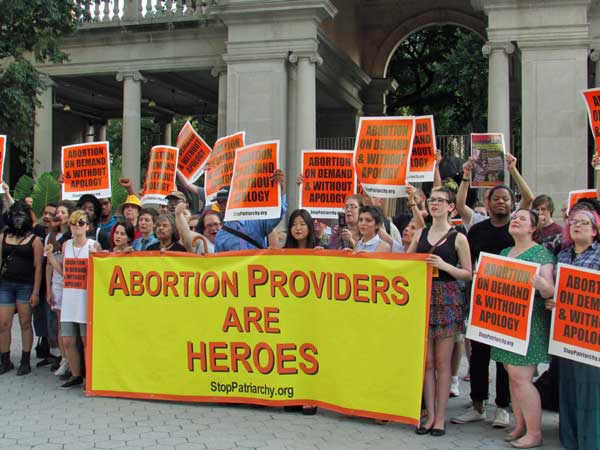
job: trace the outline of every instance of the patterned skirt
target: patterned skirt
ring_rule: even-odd
[[[436,340],[454,337],[459,334],[464,334],[464,299],[458,281],[433,281],[432,283],[432,288],[430,305],[429,328],[429,338]]]

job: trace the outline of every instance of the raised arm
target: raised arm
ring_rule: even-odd
[[[442,186],[442,181],[440,172],[439,167],[439,165],[442,159],[442,155],[440,150],[436,148],[435,153],[434,174],[433,188],[437,188]]]
[[[186,209],[186,203],[179,203],[176,207],[175,212],[176,224],[178,232],[181,238],[182,243],[188,252],[193,252],[193,239],[197,233],[193,233],[190,229],[186,219],[183,213]]]
[[[596,172],[596,191],[597,199],[600,200],[600,157],[596,154],[595,153],[592,159],[592,165],[594,169]]]
[[[3,180],[2,183],[2,187],[4,191],[4,197],[6,201],[5,206],[4,204],[6,210],[7,209],[15,203],[15,202],[9,191],[9,186]]]
[[[412,216],[415,220],[415,225],[417,229],[425,228],[425,222],[422,214],[418,207],[418,197],[417,190],[412,185],[408,185],[406,191],[407,189],[408,201],[408,206],[411,212]]]
[[[534,198],[534,195],[530,188],[523,177],[521,175],[516,167],[517,163],[517,158],[512,155],[509,152],[506,156],[507,165],[510,176],[514,179],[518,189],[521,195],[521,199],[519,203],[518,208],[530,208]]]
[[[463,165],[463,176],[456,195],[456,208],[460,216],[465,224],[469,224],[471,223],[474,211],[466,204],[470,181],[471,174],[473,169],[473,160],[470,156],[467,161]]]

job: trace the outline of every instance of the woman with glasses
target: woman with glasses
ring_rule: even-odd
[[[354,194],[347,197],[344,209],[343,222],[334,227],[328,245],[328,249],[335,249],[352,248],[351,243],[356,242],[360,239],[360,235],[358,227],[358,222],[359,208],[365,205],[363,196]]]
[[[600,368],[563,358],[559,358],[560,369],[559,374],[559,434],[562,445],[569,450],[591,450],[600,448]],[[557,262],[600,271],[600,235],[599,230],[600,218],[595,211],[585,210],[580,208],[571,211],[563,233],[565,247],[558,256]],[[548,300],[545,305],[549,308],[555,308],[555,300]]]
[[[69,364],[72,377],[60,386],[64,389],[81,386],[83,382],[81,356],[77,342],[80,336],[85,350],[86,340],[87,306],[87,279],[88,259],[90,252],[100,251],[101,247],[97,242],[86,236],[90,225],[88,214],[82,210],[76,210],[69,216],[69,227],[72,237],[63,244],[62,251],[63,258],[61,262],[55,257],[53,244],[48,244],[45,249],[48,261],[57,272],[63,275],[63,294],[61,316],[61,325],[63,345]]]
[[[33,234],[33,217],[31,208],[26,203],[18,201],[10,207],[6,216],[6,230],[0,235],[1,245],[0,288],[0,375],[15,368],[10,359],[11,330],[15,311],[18,315],[21,330],[22,348],[21,361],[16,375],[25,375],[31,373],[30,356],[33,340],[32,317],[33,308],[39,303],[42,274],[43,245],[38,237]]]
[[[515,448],[532,448],[542,444],[541,421],[542,410],[540,396],[532,381],[537,365],[550,362],[548,351],[550,316],[545,308],[544,299],[552,297],[554,289],[553,271],[555,259],[551,253],[536,241],[539,235],[539,217],[535,211],[528,209],[518,209],[511,217],[509,232],[516,244],[503,250],[499,255],[524,261],[538,263],[542,266],[539,273],[534,279],[535,294],[531,319],[529,347],[525,356],[494,347],[491,351],[491,358],[505,366],[509,376],[509,386],[515,423],[515,427],[503,438]]]
[[[464,301],[458,280],[470,281],[472,277],[470,251],[466,237],[451,226],[448,219],[455,206],[454,193],[445,187],[433,189],[427,201],[432,222],[430,227],[417,230],[407,253],[416,252],[429,254],[426,261],[432,266],[433,274],[430,305],[429,330],[424,389],[425,404],[427,411],[426,421],[415,430],[417,434],[429,434],[442,437],[445,433],[445,417],[451,382],[451,359],[456,335],[464,333],[463,305]]]

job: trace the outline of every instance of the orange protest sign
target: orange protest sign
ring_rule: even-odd
[[[597,194],[596,190],[592,189],[588,189],[584,190],[577,190],[569,192],[568,205],[569,212],[573,206],[581,199],[586,198],[593,199],[597,199]]]
[[[181,130],[176,141],[176,146],[179,150],[179,156],[177,169],[190,184],[197,180],[201,175],[205,165],[212,151],[210,147],[198,134],[193,128],[189,120]]]
[[[406,189],[408,168],[415,129],[415,117],[361,117],[354,152],[354,164],[358,180],[368,195],[381,198],[391,198],[406,196]]]
[[[77,200],[84,194],[91,194],[99,198],[112,197],[110,169],[110,164],[109,143],[105,141],[101,142],[94,142],[65,146],[62,147],[61,166],[64,179],[62,186],[62,200]]]
[[[600,271],[582,268],[564,264],[557,264],[557,279],[554,298],[556,302],[556,306],[553,311],[549,347],[549,353],[586,364],[600,367]]]
[[[435,136],[434,119],[432,115],[415,117],[415,134],[412,147],[409,173],[406,179],[410,182],[429,182],[434,180],[436,139]]]
[[[207,203],[212,201],[219,189],[230,185],[231,181],[236,150],[245,146],[245,132],[240,132],[235,134],[219,138],[214,145],[205,174],[205,193]]]
[[[237,150],[235,158],[230,192],[226,209],[225,221],[238,220],[270,219],[280,217],[281,209],[281,187],[271,179],[273,173],[279,166],[279,141],[268,141],[247,146]]]
[[[3,180],[4,163],[5,159],[6,151],[6,143],[7,139],[6,135],[0,135],[0,153],[1,151],[0,160],[0,180]],[[0,193],[4,193],[4,190],[0,182]]]
[[[534,295],[533,278],[539,272],[540,264],[517,260],[487,253],[481,253],[475,277],[472,284],[471,303],[471,311],[467,331],[467,338],[522,355],[527,355]]]
[[[586,103],[590,127],[594,137],[596,152],[600,156],[600,88],[595,88],[593,89],[583,90],[582,94]]]
[[[177,167],[178,155],[178,151],[177,147],[165,146],[154,146],[150,152],[150,157],[143,190],[142,204],[152,203],[161,204],[166,204],[166,196],[171,192],[175,190],[175,172]]]
[[[64,288],[87,290],[87,282],[88,258],[65,258],[63,265]]]
[[[338,218],[337,214],[344,208],[346,196],[356,193],[356,180],[353,168],[353,152],[347,151],[316,150],[316,151],[302,151],[302,166],[303,182],[299,189],[300,193],[299,207],[308,210],[313,218]]]

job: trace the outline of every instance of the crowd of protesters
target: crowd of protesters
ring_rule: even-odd
[[[142,206],[128,179],[120,180],[129,193],[124,203],[115,208],[109,199],[100,199],[84,194],[76,204],[65,201],[47,205],[38,224],[28,201],[13,202],[5,185],[7,208],[2,217],[3,224],[0,275],[0,375],[15,369],[10,355],[12,319],[17,313],[22,339],[22,352],[16,375],[30,374],[34,332],[43,338],[36,347],[41,367],[49,365],[65,389],[81,386],[85,375],[86,312],[87,292],[82,286],[65,284],[63,275],[68,265],[99,251],[125,252],[156,251],[190,252],[200,255],[231,251],[280,247],[284,249],[342,250],[350,252],[407,252],[426,253],[433,272],[423,397],[423,418],[415,433],[440,437],[446,433],[446,408],[449,397],[459,395],[457,372],[464,348],[468,359],[471,407],[450,420],[457,424],[485,420],[489,388],[489,363],[496,362],[494,427],[509,428],[511,405],[515,423],[504,438],[513,448],[530,448],[542,445],[541,417],[542,399],[533,381],[539,364],[551,362],[550,371],[559,396],[560,440],[567,449],[600,449],[600,368],[548,355],[550,312],[555,305],[553,299],[556,261],[600,271],[600,202],[593,199],[582,200],[563,216],[564,225],[553,220],[554,204],[547,194],[535,197],[518,171],[516,158],[507,154],[507,168],[516,185],[521,201],[508,186],[497,186],[484,192],[480,203],[469,186],[473,163],[470,159],[457,173],[442,174],[443,160],[437,154],[436,177],[428,195],[410,185],[407,189],[407,213],[385,217],[386,201],[356,194],[348,197],[339,221],[315,220],[304,210],[292,210],[281,237],[277,228],[287,214],[284,172],[276,169],[271,180],[282,187],[281,217],[267,220],[223,221],[229,189],[221,189],[208,207],[202,208],[188,201],[184,192],[175,191],[166,197],[167,204],[156,209]],[[525,356],[464,339],[470,283],[481,251],[541,264],[541,270],[534,280],[535,291],[530,344]],[[183,184],[184,189],[202,198],[204,189]],[[302,410],[306,415],[317,412],[312,404],[289,408]],[[600,160],[594,157],[593,167],[600,171]]]

